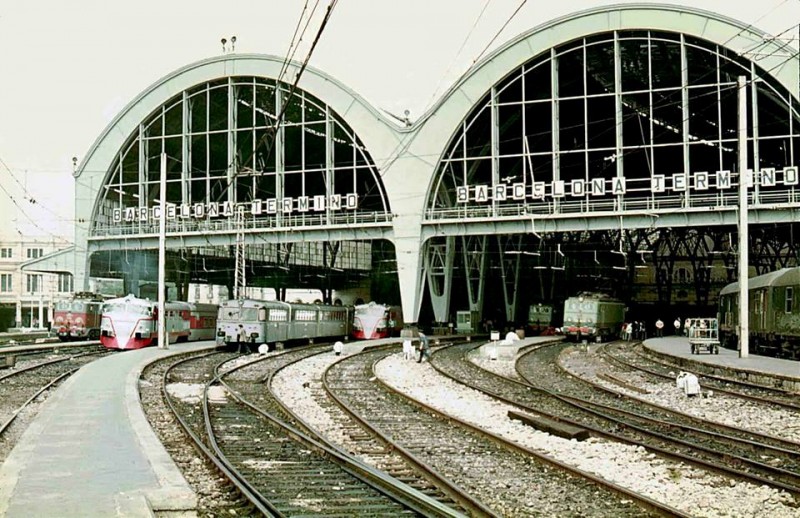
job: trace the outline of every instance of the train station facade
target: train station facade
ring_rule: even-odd
[[[398,297],[406,322],[416,322],[425,311],[433,322],[452,322],[455,309],[486,315],[486,298],[503,308],[506,321],[519,319],[519,306],[566,297],[581,289],[631,285],[643,264],[651,271],[654,301],[668,305],[681,296],[675,272],[689,264],[694,302],[707,302],[715,267],[721,267],[723,281],[733,280],[739,179],[739,76],[746,79],[750,240],[755,270],[797,263],[792,224],[800,207],[800,126],[797,55],[790,47],[741,22],[685,7],[628,4],[594,9],[551,21],[515,38],[467,71],[428,112],[411,125],[399,126],[354,92],[322,71],[307,68],[295,90],[291,82],[300,66],[266,55],[228,54],[191,64],[156,82],[132,101],[100,135],[76,171],[75,290],[89,289],[89,278],[123,277],[128,292],[155,275],[160,217],[167,220],[168,280],[185,288],[190,283],[234,284],[236,251],[242,249],[248,285],[277,288],[308,287],[331,291],[372,282],[373,298]],[[160,209],[162,156],[166,156],[166,211]]]

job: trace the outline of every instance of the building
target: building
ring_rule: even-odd
[[[56,238],[28,238],[20,236],[16,239],[0,238],[0,332],[17,327],[49,329],[52,318],[53,301],[70,295],[74,291],[73,266],[74,251],[67,242]],[[46,271],[36,270],[36,264],[44,260],[48,266]],[[59,262],[62,266],[61,271],[57,271]]]
[[[799,213],[800,120],[798,106],[798,59],[794,49],[744,22],[681,6],[627,4],[601,7],[550,21],[514,39],[469,69],[426,114],[409,126],[395,124],[349,88],[319,70],[306,69],[297,89],[279,79],[285,60],[276,56],[228,54],[187,65],[153,84],[132,101],[100,135],[76,171],[76,201],[76,220],[91,222],[76,229],[76,286],[87,287],[91,277],[119,277],[132,292],[154,277],[160,218],[167,219],[167,276],[184,296],[190,283],[202,281],[231,287],[246,274],[249,284],[280,290],[315,287],[327,294],[373,278],[372,298],[402,305],[405,321],[451,322],[455,309],[483,312],[486,298],[502,309],[492,320],[514,321],[528,302],[557,302],[580,288],[607,289],[630,301],[640,260],[653,268],[658,304],[668,309],[678,299],[709,306],[713,301],[712,269],[735,261],[739,184],[749,183],[750,246],[756,271],[798,261],[793,226]],[[746,145],[738,142],[740,91],[747,123]],[[161,208],[162,170],[167,206]],[[294,77],[301,65],[291,63],[288,77]]]

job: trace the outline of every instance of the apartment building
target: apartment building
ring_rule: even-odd
[[[72,248],[67,241],[55,238],[28,238],[21,235],[15,240],[0,236],[0,333],[11,328],[49,328],[52,320],[53,302],[70,295],[74,292],[72,258]],[[37,263],[48,262],[48,268],[37,269]]]

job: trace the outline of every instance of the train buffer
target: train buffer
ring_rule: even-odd
[[[511,410],[508,413],[508,417],[512,419],[518,420],[539,430],[564,438],[582,441],[590,437],[589,431],[579,427],[564,423],[540,416],[536,416]]]

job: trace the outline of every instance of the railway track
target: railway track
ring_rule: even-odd
[[[647,514],[679,516],[684,515],[673,508],[663,505],[520,446],[407,398],[377,380],[373,365],[394,351],[369,350],[336,362],[325,373],[325,383],[336,398],[363,422],[461,487],[468,488],[498,514],[510,516],[540,513],[544,515],[639,516]]]
[[[800,410],[800,405],[797,401],[797,394],[781,389],[705,373],[696,373],[703,388],[708,389],[721,393],[766,404],[770,404],[793,410]],[[603,346],[597,351],[604,357],[623,368],[633,371],[645,373],[654,378],[675,381],[675,371],[687,369],[676,364],[667,362],[646,354],[640,344],[632,344],[628,342],[614,342]]]
[[[164,374],[168,394],[179,383],[185,386],[201,387],[201,399],[193,404],[171,396],[167,396],[186,428],[217,466],[248,499],[253,509],[262,513],[280,516],[305,515],[405,516],[412,514],[431,516],[451,515],[437,510],[439,504],[358,461],[322,443],[281,419],[281,406],[265,392],[262,375],[248,374],[248,366],[235,366],[224,372],[219,371],[233,356],[217,353],[185,360],[175,364]],[[305,348],[303,354],[316,354],[323,350],[329,350],[329,346]],[[254,398],[251,402],[240,390]],[[211,370],[217,372],[209,380]]]
[[[469,360],[465,355],[473,346],[448,347],[433,356],[433,366],[443,374],[466,385],[528,411],[588,430],[595,435],[645,447],[652,451],[739,479],[748,480],[756,484],[766,484],[796,495],[800,489],[796,471],[764,462],[764,455],[795,465],[797,461],[796,448],[779,441],[770,445],[751,440],[753,433],[735,429],[724,433],[716,425],[697,419],[688,424],[685,416],[679,416],[658,407],[648,407],[644,415],[641,401],[622,398],[616,393],[607,393],[572,377],[559,369],[556,364],[558,353],[563,349],[562,345],[531,348],[517,361],[517,370],[522,382],[484,370]]]
[[[50,350],[43,352],[29,352],[19,362],[15,361],[13,367],[0,375],[0,438],[4,438],[6,433],[20,414],[25,411],[34,403],[40,401],[43,394],[63,381],[82,366],[107,354],[106,350],[93,347],[91,351],[81,348]]]

